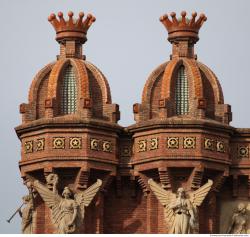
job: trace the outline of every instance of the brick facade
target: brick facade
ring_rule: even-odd
[[[238,200],[248,201],[250,196],[250,163],[249,159],[250,129],[238,129],[229,125],[232,115],[230,106],[224,103],[223,94],[220,84],[214,73],[205,65],[197,61],[193,46],[198,40],[198,34],[186,35],[182,32],[173,33],[169,30],[169,40],[174,46],[170,61],[158,66],[149,77],[143,90],[141,103],[134,104],[133,108],[136,123],[128,127],[123,127],[117,124],[120,116],[119,106],[112,103],[110,90],[107,80],[98,68],[85,60],[82,54],[82,45],[86,40],[86,35],[76,35],[73,39],[67,35],[56,35],[60,46],[60,54],[56,61],[45,66],[35,77],[31,85],[27,104],[21,104],[22,124],[15,129],[21,142],[21,159],[19,163],[22,179],[27,180],[30,175],[44,182],[47,174],[56,173],[60,179],[60,193],[65,185],[75,192],[85,189],[99,178],[103,181],[101,190],[87,209],[80,233],[167,233],[170,227],[164,220],[163,208],[149,188],[147,181],[152,178],[166,189],[175,192],[180,185],[189,191],[197,189],[209,179],[213,180],[213,187],[199,210],[199,233],[219,233],[223,202]],[[59,107],[61,99],[60,89],[64,71],[66,65],[72,65],[76,78],[77,90],[76,113],[61,116]],[[178,69],[182,64],[185,68],[187,75],[189,95],[189,114],[177,116],[175,110],[175,87]],[[54,227],[51,221],[50,211],[39,196],[35,199],[35,210],[34,233],[54,233]]]

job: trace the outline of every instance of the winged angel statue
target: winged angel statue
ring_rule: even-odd
[[[33,186],[40,195],[45,203],[51,210],[52,217],[52,221],[56,229],[56,233],[63,234],[76,233],[84,218],[85,207],[89,205],[96,194],[102,185],[102,181],[98,179],[96,183],[95,183],[84,191],[75,194],[74,199],[72,199],[72,194],[71,190],[67,187],[65,187],[61,196],[57,193],[57,189],[52,191],[42,184],[37,180],[33,181]]]
[[[148,182],[151,189],[157,198],[164,207],[164,213],[165,219],[167,223],[171,228],[169,233],[178,234],[184,234],[193,233],[196,228],[198,224],[197,217],[197,207],[200,206],[211,188],[213,181],[211,180],[207,180],[209,181],[197,190],[187,194],[183,188],[178,188],[176,195],[170,191],[165,190],[154,181],[150,178]]]

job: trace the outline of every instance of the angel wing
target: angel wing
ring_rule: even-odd
[[[173,226],[175,217],[174,213],[172,208],[170,207],[171,203],[175,202],[176,198],[176,195],[170,191],[167,191],[165,190],[152,179],[150,179],[149,178],[148,183],[151,189],[159,201],[164,207],[164,212],[165,218],[169,226]]]
[[[60,209],[59,206],[60,203],[62,199],[58,194],[56,194],[50,190],[44,185],[42,184],[37,180],[36,179],[33,183],[33,186],[37,192],[38,192],[45,203],[51,210],[52,216],[52,221],[55,226],[58,227],[59,220],[63,218],[63,214]]]
[[[196,207],[201,205],[206,196],[210,190],[213,184],[213,181],[209,179],[207,183],[202,186],[197,190],[189,194],[190,198],[189,198],[194,207],[196,208]]]
[[[84,191],[82,192],[77,193],[75,196],[75,200],[76,202],[79,206],[80,210],[80,214],[79,219],[80,217],[82,221],[84,218],[84,208],[90,204],[96,194],[99,190],[102,184],[102,182],[99,178],[97,181],[97,182],[92,185]]]

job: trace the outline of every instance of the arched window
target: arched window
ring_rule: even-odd
[[[68,114],[75,113],[76,111],[77,90],[76,84],[76,80],[73,68],[70,64],[65,70],[63,76],[63,81],[62,81],[60,93],[61,93],[61,114]]]
[[[180,66],[180,67],[178,70],[177,78],[175,86],[175,96],[176,110],[176,114],[179,115],[188,114],[189,108],[189,97],[188,82],[187,77],[184,66]]]

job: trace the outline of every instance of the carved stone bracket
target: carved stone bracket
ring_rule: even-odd
[[[202,166],[198,166],[200,167],[195,167],[193,170],[189,179],[190,187],[193,191],[194,190],[198,189],[201,185],[202,180],[204,172],[204,167]]]
[[[89,176],[89,170],[85,168],[81,168],[77,176],[76,181],[76,189],[83,191],[84,190],[87,188]]]
[[[49,190],[54,190],[52,191],[57,192],[58,184],[58,179],[59,179],[57,174],[53,173],[49,173],[45,178],[46,179],[46,183],[47,187]]]
[[[103,183],[100,191],[101,191],[105,194],[103,195],[107,194],[108,188],[109,188],[111,184],[114,179],[114,176],[109,174],[108,173],[105,177],[104,179],[103,177]]]
[[[43,171],[45,180],[46,180],[46,184],[48,189],[52,190],[53,188],[54,178],[57,176],[57,178],[59,177],[55,174],[53,167],[49,166],[48,166],[46,167],[45,167]],[[57,188],[57,185],[56,186]]]
[[[34,200],[37,196],[37,194],[35,190],[33,189],[32,184],[32,177],[29,175],[27,175],[23,177],[23,183],[27,188],[29,192],[29,193],[32,197]]]
[[[159,168],[158,170],[160,181],[162,185],[163,188],[167,190],[167,189],[171,189],[172,187],[171,182],[171,178],[170,173],[168,168]]]
[[[140,186],[141,187],[145,197],[146,196],[147,196],[150,191],[149,187],[148,186],[148,179],[144,174],[140,173],[139,174],[137,177],[137,181]]]
[[[220,174],[215,177],[214,183],[212,188],[211,191],[218,192],[222,189],[221,188],[223,185],[225,181],[228,176],[228,171],[224,171],[226,172]]]

